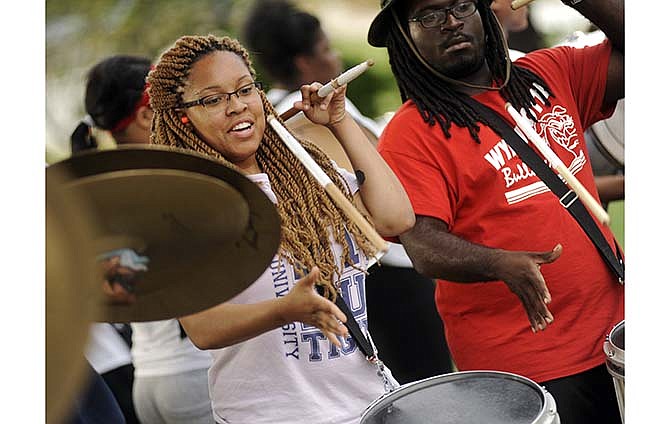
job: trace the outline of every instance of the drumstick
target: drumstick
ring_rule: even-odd
[[[363,233],[372,243],[379,252],[374,256],[376,259],[387,252],[389,247],[387,242],[382,238],[372,226],[346,197],[288,130],[273,116],[268,116],[267,121],[273,128],[292,153],[297,157],[310,173],[325,190],[331,198],[358,227]]]
[[[534,0],[515,0],[511,2],[511,9],[516,10],[532,2]]]
[[[339,76],[332,80],[327,84],[320,88],[317,93],[321,98],[325,97],[333,91],[339,87],[348,83],[352,81],[359,76],[364,72],[370,67],[374,65],[374,60],[369,59],[364,62],[351,68]]]
[[[563,163],[559,157],[549,147],[541,137],[510,103],[506,103],[505,107],[508,112],[528,139],[533,143],[542,154],[552,165],[564,179],[568,185],[584,203],[601,223],[608,225],[610,221],[610,217],[601,205],[588,191],[570,171]]]
[[[374,60],[369,59],[351,68],[332,80],[328,83],[320,88],[317,93],[320,98],[323,98],[339,87],[352,81],[359,76],[369,68],[374,65]],[[300,110],[292,108],[279,115],[283,120],[287,120],[299,112]]]

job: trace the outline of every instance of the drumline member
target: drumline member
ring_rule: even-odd
[[[87,115],[76,127],[71,136],[71,149],[73,154],[86,149],[97,148],[98,144],[93,134],[93,129],[109,132],[117,144],[129,144],[146,143],[150,134],[150,126],[153,113],[148,104],[148,97],[143,96],[145,85],[144,80],[151,66],[150,59],[138,56],[124,55],[114,55],[97,62],[88,72],[85,94],[85,107]]]
[[[367,362],[342,323],[347,318],[331,301],[339,292],[361,328],[366,329],[365,270],[369,256],[375,253],[372,245],[290,152],[266,121],[267,116],[278,117],[262,90],[246,50],[234,38],[210,36],[183,36],[165,52],[149,76],[151,104],[154,111],[152,143],[188,149],[207,155],[245,174],[261,188],[276,205],[282,224],[282,235],[279,252],[260,278],[232,300],[207,310],[180,319],[187,333],[198,347],[211,350],[213,358],[209,379],[215,419],[220,423],[231,422],[277,423],[358,422],[361,411],[385,390],[385,384],[395,384],[388,370],[379,377],[376,365]],[[345,85],[321,100],[316,94],[321,83],[301,86],[302,100],[294,104],[315,124],[326,125],[340,142],[364,180],[335,167],[319,149],[307,141],[300,142],[323,170],[351,200],[351,192],[359,190],[376,229],[387,236],[404,232],[414,224],[408,199],[399,182],[349,115],[344,111]],[[322,288],[327,299],[317,294],[315,285]],[[221,272],[221,284],[226,284],[224,268]]]
[[[452,371],[452,362],[443,333],[442,324],[434,304],[435,281],[417,273],[402,246],[397,243],[391,243],[389,252],[380,260],[379,265],[371,266],[366,282],[367,303],[370,312],[368,325],[375,338],[376,344],[385,362],[394,372],[394,376],[401,384]],[[257,0],[246,17],[243,27],[243,38],[253,58],[260,64],[260,68],[272,78],[273,87],[265,94],[278,112],[283,113],[292,108],[294,103],[302,97],[299,88],[301,84],[318,81],[324,84],[338,76],[342,70],[342,62],[339,53],[334,50],[317,17],[297,7],[288,0]],[[351,100],[345,98],[345,109],[366,133],[371,142],[376,145],[383,128],[382,124],[362,114]],[[310,140],[326,151],[326,138]]]
[[[132,341],[130,352],[134,373],[127,383],[126,392],[118,394],[128,423],[139,422],[151,423],[192,424],[213,422],[207,382],[207,371],[211,363],[210,355],[197,349],[186,335],[176,319],[150,322],[131,323]],[[93,134],[92,128],[110,132],[117,144],[149,144],[153,116],[146,85],[146,78],[151,68],[151,60],[144,57],[124,55],[115,55],[98,62],[88,73],[85,97],[85,104],[88,115],[71,135],[72,153],[97,147],[97,142]],[[131,297],[120,284],[106,282],[103,288],[108,299],[121,302]],[[110,274],[130,271],[120,266],[117,257],[103,263]],[[112,352],[99,352],[103,345],[91,346],[90,358],[108,355]],[[93,325],[93,331],[99,332],[111,324],[102,323]],[[114,390],[119,385],[111,385]]]
[[[459,370],[490,369],[520,374],[543,384],[556,399],[562,423],[619,422],[614,389],[604,365],[601,340],[624,315],[624,289],[575,219],[499,135],[503,130],[493,123],[474,100],[496,110],[512,128],[515,124],[503,107],[507,101],[531,119],[563,162],[574,163],[576,176],[593,196],[597,196],[582,129],[612,113],[616,100],[623,96],[623,2],[614,0],[566,1],[609,35],[606,43],[583,49],[560,47],[532,52],[510,65],[505,39],[488,0],[414,0],[405,2],[382,0],[382,8],[369,29],[368,40],[371,45],[386,48],[404,103],[386,127],[377,148],[407,189],[416,215],[416,226],[399,237],[419,272],[438,279],[436,299],[450,349]],[[616,242],[610,229],[598,223],[609,245],[616,251]]]
[[[109,132],[118,144],[144,142],[148,141],[151,113],[147,103],[141,101],[145,85],[144,80],[152,63],[148,58],[125,55],[114,55],[106,58],[98,62],[87,71],[84,104],[87,115],[77,126],[70,137],[71,152],[75,154],[81,151],[98,148],[98,144],[93,129]],[[128,424],[139,423],[133,400],[134,367],[130,350],[130,341],[127,336],[123,337],[116,328],[117,324],[105,323],[92,323],[90,333],[90,337],[85,356],[94,370],[100,374],[116,399]],[[123,334],[133,332],[127,325],[123,325]],[[104,286],[114,292],[112,286]],[[123,119],[129,115],[134,115],[129,119]],[[90,387],[101,387],[94,384]]]

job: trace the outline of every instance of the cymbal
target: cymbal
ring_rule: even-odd
[[[141,273],[135,288],[136,301],[131,305],[105,304],[97,320],[112,322],[138,322],[177,318],[204,310],[230,299],[245,289],[264,272],[278,248],[280,235],[280,221],[274,205],[256,185],[242,174],[212,159],[190,151],[151,145],[126,145],[113,150],[82,152],[47,168],[47,178],[52,170],[66,169],[73,177],[65,184],[68,190],[84,193],[90,199],[100,226],[91,237],[97,255],[126,246],[149,258],[148,271]]]
[[[46,338],[46,423],[61,423],[73,409],[75,397],[82,388],[86,374],[84,350],[89,334],[89,324],[100,313],[102,296],[99,283],[101,277],[97,269],[89,235],[96,228],[97,223],[86,199],[78,193],[62,190],[63,182],[72,177],[63,175],[62,170],[50,171],[46,183]]]

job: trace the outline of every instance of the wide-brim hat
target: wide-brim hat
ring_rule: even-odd
[[[368,43],[375,47],[386,47],[386,42],[390,27],[393,23],[393,19],[391,11],[393,6],[399,3],[399,0],[381,0],[380,3],[381,9],[372,22],[368,32]],[[490,6],[492,0],[478,0],[478,2],[483,3]]]
[[[368,43],[375,47],[385,47],[389,29],[392,22],[391,7],[399,1],[397,0],[381,0],[380,4],[381,9],[372,22],[368,32]]]

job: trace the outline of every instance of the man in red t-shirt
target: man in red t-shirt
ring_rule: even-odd
[[[373,46],[386,47],[404,103],[383,132],[378,148],[408,191],[416,216],[416,227],[399,237],[419,273],[438,279],[436,302],[455,363],[460,370],[489,369],[520,374],[544,385],[556,400],[562,423],[617,423],[620,419],[612,380],[604,365],[603,341],[611,329],[624,318],[624,289],[575,219],[500,135],[500,130],[462,97],[467,96],[500,113],[512,128],[516,124],[503,108],[508,101],[517,109],[593,196],[598,197],[582,130],[611,114],[618,99],[623,96],[623,2],[618,0],[564,0],[603,30],[609,39],[602,44],[584,49],[564,47],[534,51],[510,65],[504,38],[488,0],[382,0],[382,10],[372,23],[367,39]],[[598,224],[607,242],[616,252],[616,242],[609,228]]]

